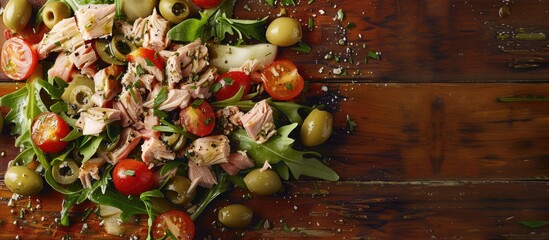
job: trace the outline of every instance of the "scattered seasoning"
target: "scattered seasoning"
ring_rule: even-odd
[[[316,181],[313,181],[313,186],[316,192],[316,194],[320,195],[321,194],[320,190]]]
[[[346,28],[350,30],[350,29],[354,29],[356,26],[356,24],[352,22],[349,22],[346,27]]]
[[[25,215],[25,211],[26,212],[22,207],[20,210],[19,218],[22,219],[24,219]]]
[[[347,114],[346,117],[346,126],[349,133],[354,133],[356,129],[357,125],[356,122],[354,122],[351,118],[349,114]]]
[[[326,12],[325,11],[321,9],[322,10],[317,11],[320,13],[318,14],[324,15]]]
[[[343,67],[338,67],[340,68],[336,68],[332,69],[332,73],[337,75],[341,75],[343,71],[342,68]]]
[[[126,170],[122,173],[124,173],[124,175],[129,176],[134,176],[135,175],[135,171],[133,170]]]
[[[94,209],[95,208],[86,208],[81,220],[82,221],[84,222],[89,216],[90,214]]]
[[[295,2],[293,1],[295,0],[282,0],[280,1],[282,5],[287,6],[296,6]]]
[[[285,83],[285,87],[289,90],[292,90],[292,85],[289,83]]]

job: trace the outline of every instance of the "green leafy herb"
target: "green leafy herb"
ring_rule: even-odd
[[[356,122],[354,122],[351,118],[349,114],[347,114],[346,117],[346,125],[347,129],[350,133],[354,133],[356,129],[357,125]]]
[[[165,86],[161,88],[156,97],[154,98],[153,107],[153,114],[158,117],[162,118],[166,118],[167,116],[168,115],[164,112],[158,109],[161,104],[168,99],[168,92],[166,86]]]
[[[150,200],[151,197],[156,197],[160,198],[164,197],[163,193],[158,190],[159,189],[154,189],[140,194],[140,199],[146,207],[146,211],[148,216],[148,222],[147,220],[148,225],[148,229],[147,240],[151,239],[152,228],[153,222],[157,214],[153,212],[153,208],[152,203]]]
[[[255,159],[257,165],[263,165],[268,158],[270,164],[275,164],[279,162],[285,163],[296,180],[301,176],[307,176],[314,177],[330,181],[337,181],[339,178],[338,174],[314,157],[306,157],[307,155],[320,157],[319,153],[308,151],[299,151],[291,148],[295,140],[288,136],[299,124],[295,123],[278,128],[278,134],[272,137],[266,142],[262,144],[258,144],[252,139],[248,137],[246,131],[242,129],[232,132],[230,136],[233,141],[237,143],[238,149],[246,151],[250,158]]]
[[[215,108],[218,107],[223,106],[227,106],[239,101],[242,99],[245,88],[244,86],[240,86],[239,90],[235,95],[230,98],[224,100],[211,103],[211,106]]]
[[[314,109],[311,107],[302,105],[291,102],[281,102],[273,101],[269,100],[268,102],[270,106],[271,106],[278,111],[282,112],[290,122],[295,123],[299,123],[300,125],[303,121],[303,119],[299,113],[300,110],[302,110],[306,113],[310,112]]]
[[[80,152],[83,157],[82,161],[84,162],[90,159],[97,151],[98,150],[101,143],[105,137],[105,134],[100,134],[100,135],[96,137],[92,137],[90,141],[89,141],[80,148]]]
[[[195,212],[191,214],[191,219],[196,220],[200,214],[201,214],[211,201],[212,201],[217,197],[223,193],[228,191],[230,187],[230,185],[228,181],[227,180],[227,174],[223,173],[219,173],[217,177],[218,177],[218,184],[214,185],[211,189],[209,189],[206,195],[200,202]]]
[[[291,88],[293,88],[291,83],[286,83],[285,85],[286,89],[291,90],[293,89]]]
[[[314,22],[312,17],[310,17],[308,18],[308,22],[307,26],[309,30],[309,31],[313,31],[314,27]]]
[[[147,66],[155,66],[155,65],[150,59],[146,58],[145,61]]]
[[[340,21],[344,20],[345,16],[345,15],[342,9],[339,9],[336,13],[336,15],[335,20]]]
[[[296,2],[295,4],[294,0],[280,0],[281,4],[285,6],[296,6]]]
[[[94,190],[89,196],[89,200],[97,204],[112,206],[122,210],[121,219],[125,221],[130,217],[134,215],[147,214],[147,209],[143,202],[136,198],[129,198],[109,188],[108,187],[104,193],[100,191]]]
[[[129,176],[134,176],[135,175],[135,171],[133,170],[127,170],[123,172],[124,175]]]
[[[310,53],[312,48],[307,44],[303,42],[299,42],[296,46],[292,47],[293,50],[300,52],[306,53]]]
[[[232,78],[228,77],[227,78],[223,78],[223,80],[225,83],[225,85],[230,86],[232,86],[234,82],[234,80]]]
[[[313,3],[315,1],[313,0],[308,0],[308,2],[307,2],[309,5]]]
[[[271,7],[274,7],[275,5],[275,0],[266,0],[266,4]]]
[[[549,97],[543,96],[537,96],[529,95],[527,96],[518,96],[504,97],[500,97],[499,96],[498,101],[506,103],[513,102],[544,102],[549,101]]]
[[[145,73],[144,69],[140,66],[142,65],[136,65],[135,70],[136,70],[136,74],[139,76]]]
[[[81,219],[82,222],[85,222],[87,218],[88,218],[92,211],[94,211],[95,208],[86,208],[83,215]]]
[[[349,22],[346,27],[348,29],[354,29],[356,26],[356,24],[352,22]]]
[[[191,104],[191,107],[195,109],[199,107],[204,101],[203,99],[199,99],[195,101]]]
[[[222,87],[223,86],[219,83],[215,83],[215,85],[214,83],[210,89],[211,92],[214,93],[218,92]]]
[[[380,60],[380,56],[379,52],[375,51],[368,51],[367,56],[367,58],[378,60]]]
[[[76,194],[66,195],[62,204],[62,209],[60,213],[61,217],[60,218],[60,224],[64,226],[69,226],[70,224],[69,216],[68,214],[70,209],[75,205],[76,205],[77,201],[80,196],[80,193],[74,193]]]
[[[529,228],[534,228],[532,229],[544,227],[549,225],[549,221],[520,221],[518,223]]]

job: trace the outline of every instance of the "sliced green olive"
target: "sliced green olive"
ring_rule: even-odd
[[[63,100],[69,104],[72,110],[77,111],[81,109],[86,109],[92,107],[93,103],[91,99],[94,93],[95,85],[94,87],[94,82],[91,78],[81,75],[75,75],[73,79],[65,90],[61,97]]]
[[[248,189],[253,193],[261,195],[271,195],[279,191],[282,187],[282,183],[280,178],[276,172],[270,169],[263,171],[259,169],[255,169],[247,174],[244,178],[244,181]]]
[[[10,0],[4,7],[3,15],[3,19],[4,25],[14,32],[19,32],[25,28],[32,14],[32,7],[30,3],[26,0]]]
[[[144,18],[150,15],[155,7],[157,6],[158,0],[121,0],[121,7],[128,20],[128,21],[132,22],[139,18]]]
[[[253,215],[253,211],[248,207],[244,205],[240,204],[234,204],[224,207],[218,211],[218,218],[220,222],[224,225],[228,227],[238,228],[242,228],[248,226],[252,219]]]
[[[74,182],[78,179],[79,175],[79,167],[74,161],[70,160],[65,160],[67,161],[60,162],[56,164],[52,167],[52,175],[55,181],[59,183],[60,184],[66,185],[70,184]]]
[[[187,192],[191,184],[190,180],[183,176],[177,175],[170,179],[164,188],[165,197],[173,203],[182,206],[190,202],[194,198],[195,194],[194,190],[187,194]]]
[[[151,197],[150,200],[154,209],[155,210],[161,213],[163,213],[172,210],[177,209],[177,205],[175,205],[163,197],[157,198],[159,197]]]
[[[306,146],[313,146],[321,144],[327,140],[330,136],[332,132],[332,127],[333,117],[329,112],[315,109],[306,117],[301,127],[301,137],[302,143]]]
[[[49,29],[52,29],[54,25],[55,25],[62,20],[71,16],[71,10],[68,5],[63,2],[59,1],[57,2],[47,2],[44,6],[41,16],[44,23]]]
[[[275,45],[284,47],[293,45],[300,41],[302,37],[302,31],[300,23],[296,19],[288,17],[281,17],[272,21],[269,25],[266,32],[266,37],[269,42]]]
[[[121,61],[127,62],[127,55],[129,54],[133,51],[137,49],[136,45],[127,39],[122,35],[115,35],[111,41],[110,46],[110,48],[115,58]]]
[[[97,39],[94,43],[94,48],[99,56],[101,60],[109,64],[118,65],[125,65],[126,63],[117,59],[113,56],[112,51],[110,47],[110,43],[108,40],[102,39]]]
[[[186,138],[185,136],[181,134],[173,133],[174,134],[167,135],[163,134],[162,136],[162,140],[167,143],[167,145],[171,147],[172,150],[176,152],[182,149],[186,142]]]
[[[4,177],[4,181],[6,186],[13,192],[21,195],[28,196],[35,195],[43,189],[43,182],[42,177],[32,170],[24,166],[12,166],[5,172]]]
[[[188,18],[191,13],[192,8],[190,3],[186,0],[160,0],[159,7],[160,14],[167,20],[173,24],[177,24]]]

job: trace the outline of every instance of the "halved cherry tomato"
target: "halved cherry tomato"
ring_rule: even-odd
[[[221,0],[193,0],[193,3],[198,6],[202,8],[212,8],[218,6],[221,2]]]
[[[128,61],[133,62],[139,57],[145,59],[147,65],[152,64],[153,64],[159,69],[163,70],[164,68],[164,64],[163,60],[155,50],[143,47],[142,47],[133,51],[129,54],[128,55]]]
[[[121,193],[127,195],[138,195],[153,188],[154,182],[154,175],[153,173],[144,162],[132,159],[126,159],[118,162],[112,171],[112,177],[115,188]]]
[[[300,94],[304,87],[304,80],[298,72],[296,65],[292,62],[287,60],[277,60],[272,63],[265,68],[262,72],[262,76],[264,87],[268,94],[274,98],[278,100],[290,100],[294,98]]]
[[[12,79],[17,80],[23,80],[29,77],[33,72],[38,62],[38,58],[37,54],[30,44],[26,41],[20,38],[16,37],[12,37],[6,41],[2,47],[0,64],[2,69],[7,76]]]
[[[189,240],[193,239],[195,232],[195,227],[193,222],[189,216],[185,213],[179,210],[170,210],[158,216],[155,220],[153,224],[152,234],[154,239],[164,239],[165,236],[170,234],[178,240],[180,239],[185,240]]]
[[[224,100],[232,97],[237,94],[241,87],[244,87],[244,96],[249,92],[251,82],[250,77],[243,72],[239,71],[231,71],[233,72],[228,72],[221,75],[217,77],[217,83],[220,87],[215,93],[215,97],[216,101]]]
[[[60,141],[61,139],[67,136],[70,131],[68,124],[58,115],[54,113],[50,112],[45,112],[38,115],[35,119],[32,125],[31,132],[31,138],[34,144],[44,152],[47,153],[56,153],[60,152],[67,146],[69,142]]]
[[[180,121],[186,129],[190,133],[200,136],[205,136],[209,134],[213,131],[215,124],[215,114],[212,108],[209,103],[201,99],[197,99],[189,106],[185,108],[180,111]]]
[[[32,45],[32,44],[36,44],[40,42],[45,34],[50,30],[44,25],[42,24],[36,29],[33,25],[29,24],[20,32],[15,33],[8,29],[4,29],[4,35],[5,39],[9,39],[13,37],[19,37],[23,39]]]

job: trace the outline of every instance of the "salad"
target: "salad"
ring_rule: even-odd
[[[147,1],[123,0],[48,0],[31,22],[32,9],[27,0],[10,0],[4,9],[4,23],[11,30],[5,33],[7,39],[2,47],[1,66],[6,75],[15,80],[26,80],[26,84],[16,91],[0,98],[0,105],[12,109],[5,117],[6,124],[11,124],[11,134],[16,135],[15,146],[22,150],[10,163],[5,175],[6,186],[15,194],[28,196],[40,193],[46,184],[66,197],[61,207],[60,225],[69,225],[68,211],[74,206],[89,200],[97,204],[108,233],[120,235],[123,231],[117,222],[128,221],[134,215],[148,215],[148,239],[192,239],[195,231],[193,222],[215,198],[235,187],[244,188],[257,195],[273,195],[283,189],[283,180],[298,179],[303,176],[337,182],[338,174],[321,162],[318,153],[294,148],[295,141],[305,147],[322,144],[331,136],[333,118],[329,112],[294,102],[304,89],[305,82],[293,61],[276,58],[278,48],[301,44],[301,26],[296,19],[285,17],[276,18],[268,24],[267,18],[247,20],[232,18],[235,0],[173,0]],[[254,211],[245,205],[235,204],[219,210],[219,221],[226,226],[236,228],[249,226]],[[28,29],[34,29],[34,34],[28,35]]]

